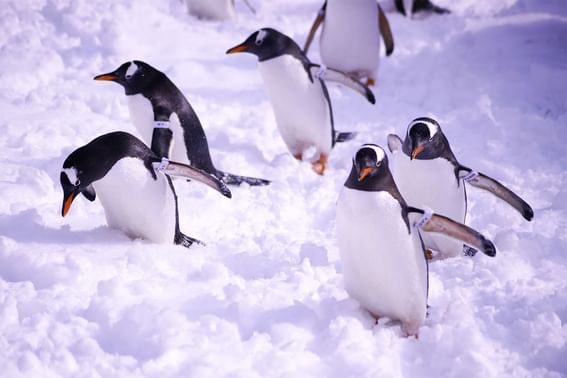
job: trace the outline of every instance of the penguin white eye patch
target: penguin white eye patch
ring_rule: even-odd
[[[126,79],[130,79],[137,71],[138,70],[138,66],[132,61],[125,74]]]
[[[430,136],[430,139],[438,132],[439,128],[437,125],[431,122],[426,120],[420,119],[421,120],[416,120],[410,123],[408,127],[408,135],[412,127],[418,124],[424,124],[428,127]]]
[[[384,158],[385,156],[383,149],[378,146],[371,144],[363,144],[359,149],[359,151],[364,148],[369,148],[373,150],[374,151],[376,155],[377,165],[378,166]]]
[[[258,33],[258,34],[255,41],[256,45],[258,45],[262,44],[264,39],[267,34],[267,31],[263,30],[260,30]]]
[[[80,181],[78,177],[78,173],[76,169],[77,168],[72,167],[70,168],[66,168],[62,170],[62,171],[67,177],[70,183],[71,183],[75,186],[76,186],[80,185]]]

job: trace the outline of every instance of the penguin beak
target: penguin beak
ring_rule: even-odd
[[[231,54],[245,52],[249,49],[249,46],[245,43],[243,43],[227,50],[226,54]]]
[[[364,167],[360,172],[358,178],[358,180],[359,182],[363,180],[372,172],[373,168],[374,167]]]
[[[95,76],[94,79],[94,80],[103,81],[116,81],[118,80],[118,76],[115,73],[111,72],[112,73],[107,73]]]
[[[73,190],[69,192],[64,194],[64,198],[62,208],[62,217],[65,217],[69,211],[71,207],[73,201],[76,197],[78,192],[75,190]]]
[[[415,148],[414,149],[411,156],[411,160],[415,159],[424,149],[423,145],[420,145]]]

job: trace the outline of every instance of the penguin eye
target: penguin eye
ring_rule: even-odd
[[[128,74],[126,74],[125,77],[127,79],[131,79],[132,75]]]
[[[79,179],[77,178],[74,184],[74,186],[77,186],[81,184],[79,183],[81,183]]]
[[[255,44],[259,46],[260,45],[263,43],[263,39],[256,39]]]

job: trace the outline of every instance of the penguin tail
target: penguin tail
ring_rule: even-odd
[[[205,243],[197,239],[188,236],[180,232],[177,232],[174,239],[174,244],[183,246],[184,247],[188,248],[192,246],[194,244],[201,245],[205,246]]]
[[[244,183],[245,183],[251,186],[264,186],[268,185],[272,182],[269,180],[258,178],[243,176],[236,175],[229,173],[218,171],[220,175],[219,177],[226,185],[239,186]]]
[[[357,134],[356,132],[335,132],[335,140],[334,138],[335,143],[341,143],[349,141],[355,138]]]

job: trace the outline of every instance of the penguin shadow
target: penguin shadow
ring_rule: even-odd
[[[110,235],[114,232],[105,226],[100,226],[90,230],[71,230],[70,225],[64,225],[59,228],[53,228],[37,223],[41,218],[36,210],[30,209],[14,215],[0,216],[0,235],[7,237],[21,243],[68,244],[111,244],[128,237],[126,236]]]

